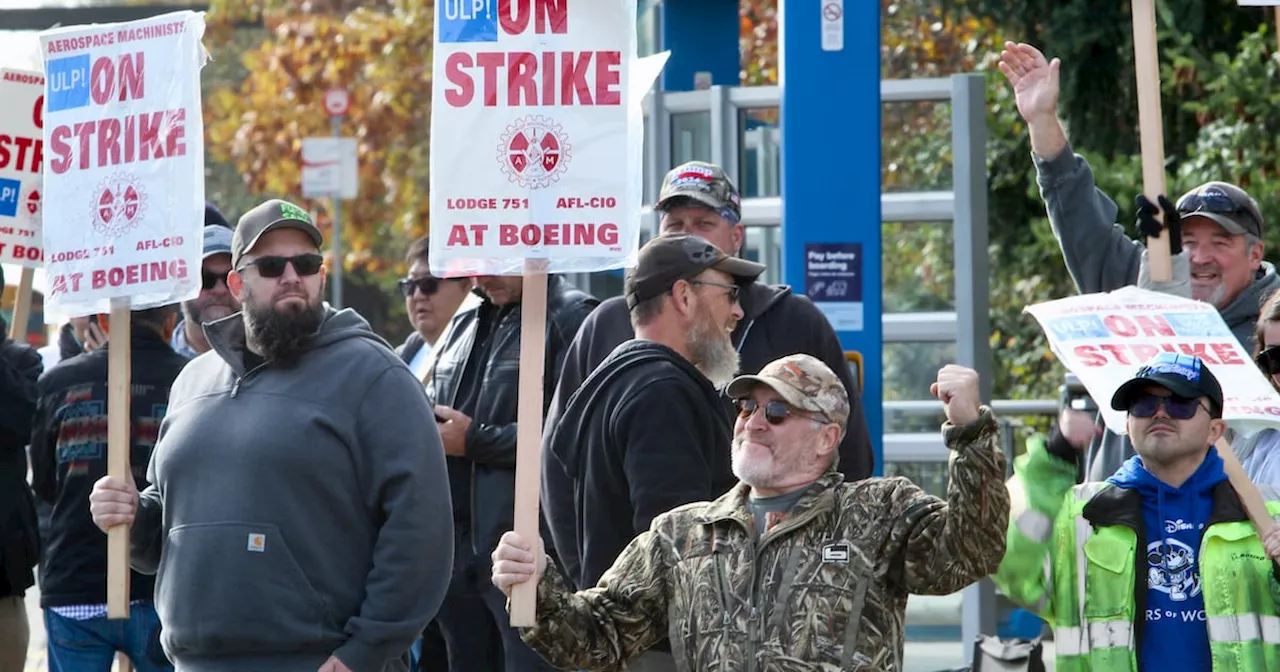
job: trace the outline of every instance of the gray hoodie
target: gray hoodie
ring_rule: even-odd
[[[1144,246],[1126,235],[1124,227],[1117,223],[1118,209],[1114,201],[1096,187],[1090,167],[1084,158],[1073,153],[1069,145],[1058,156],[1046,161],[1033,155],[1040,190],[1054,234],[1061,248],[1068,271],[1080,293],[1086,294],[1112,291],[1138,282]],[[1262,304],[1280,284],[1280,277],[1272,264],[1264,262],[1253,283],[1220,312],[1224,321],[1243,346],[1251,353],[1254,345],[1253,332]],[[1108,432],[1091,446],[1085,474],[1088,481],[1102,481],[1115,472],[1134,451],[1125,437]],[[1095,400],[1101,405],[1110,400]]]
[[[157,574],[156,605],[162,622],[162,645],[179,670],[314,672],[333,654],[355,672],[376,672],[405,669],[401,658],[435,614],[444,597],[452,566],[452,515],[443,449],[422,384],[356,312],[329,310],[310,347],[292,367],[269,363],[244,371],[244,324],[239,313],[205,326],[213,350],[193,359],[176,379],[148,473],[151,486],[144,491],[132,534],[132,565],[140,572]]]

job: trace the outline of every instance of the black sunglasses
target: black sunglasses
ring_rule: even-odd
[[[1258,366],[1265,374],[1270,375],[1280,374],[1280,346],[1271,346],[1260,351],[1255,357],[1255,362]]]
[[[1236,202],[1226,195],[1215,191],[1206,194],[1194,193],[1185,198],[1177,204],[1178,214],[1184,217],[1198,212],[1225,215],[1234,215],[1243,214],[1256,224],[1260,224],[1250,209],[1244,205]]]
[[[214,288],[220,280],[225,287],[229,271],[225,271],[221,273],[212,273],[206,270],[202,270],[202,289],[206,291]]]
[[[249,266],[255,266],[258,270],[259,275],[265,278],[276,278],[283,275],[287,265],[292,264],[296,273],[300,276],[311,276],[316,274],[320,271],[323,264],[323,256],[315,253],[306,253],[290,257],[274,256],[265,256],[246,262],[241,266],[241,270]]]
[[[793,415],[804,417],[809,417],[820,422],[830,422],[819,413],[812,417],[805,412],[794,410],[784,402],[776,400],[764,404],[764,416],[767,422],[772,425],[780,425]],[[749,419],[761,406],[756,400],[747,398],[732,400],[738,412],[738,417],[744,420]]]
[[[1202,405],[1198,399],[1182,397],[1177,395],[1166,397],[1147,394],[1132,398],[1128,413],[1141,419],[1154,417],[1160,407],[1164,407],[1168,415],[1173,419],[1186,420],[1195,416]]]
[[[403,297],[408,298],[412,296],[415,289],[420,292],[425,296],[432,296],[440,289],[441,279],[434,277],[423,277],[421,278],[403,278],[397,281],[398,288]]]

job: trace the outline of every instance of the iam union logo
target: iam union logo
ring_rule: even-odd
[[[134,175],[126,173],[116,173],[100,183],[94,191],[93,202],[94,213],[93,226],[100,233],[107,236],[119,236],[135,228],[141,220],[146,208],[146,195],[141,183]]]
[[[497,158],[502,170],[511,182],[521,187],[534,189],[545,188],[558,181],[565,172],[571,156],[568,138],[561,126],[546,116],[531,115],[516,120],[506,128],[498,145]]]

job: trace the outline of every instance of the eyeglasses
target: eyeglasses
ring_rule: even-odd
[[[716,287],[727,289],[729,290],[728,295],[732,303],[738,301],[740,290],[740,286],[713,282],[694,280],[690,280],[690,285],[696,285]]]
[[[1271,346],[1259,352],[1255,358],[1255,362],[1262,371],[1268,375],[1273,375],[1280,374],[1280,346]]]
[[[1149,418],[1153,417],[1162,406],[1171,418],[1181,420],[1186,420],[1195,416],[1202,405],[1199,400],[1183,397],[1177,395],[1164,397],[1149,394],[1136,397],[1132,400],[1128,411],[1132,416],[1140,418]]]
[[[1185,216],[1199,212],[1224,215],[1232,215],[1243,214],[1256,224],[1261,225],[1256,218],[1250,208],[1233,200],[1227,195],[1216,190],[1211,190],[1207,193],[1194,193],[1187,196],[1176,205],[1179,215]]]
[[[432,296],[438,291],[441,283],[441,279],[434,277],[424,277],[420,278],[405,278],[398,280],[397,285],[400,292],[405,298],[411,297],[416,289],[425,296]]]
[[[202,289],[206,291],[213,289],[220,280],[225,287],[229,271],[225,271],[221,273],[212,273],[202,269]]]
[[[292,264],[295,271],[299,276],[311,276],[317,274],[321,269],[323,262],[323,256],[315,253],[306,253],[290,257],[274,256],[265,256],[246,262],[241,266],[241,270],[249,266],[255,266],[258,270],[259,275],[265,278],[277,278],[283,275],[287,265]]]
[[[765,420],[772,425],[780,425],[792,416],[809,417],[817,421],[826,423],[831,422],[822,414],[815,414],[811,416],[805,412],[796,410],[781,401],[775,400],[763,405]],[[747,398],[732,400],[738,412],[738,417],[744,420],[749,419],[761,406],[756,400]]]

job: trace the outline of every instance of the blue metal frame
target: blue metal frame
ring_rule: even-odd
[[[836,329],[844,350],[861,352],[865,387],[861,394],[876,460],[876,475],[883,474],[883,426],[882,393],[881,254],[880,97],[874,93],[880,88],[880,3],[850,0],[843,2],[844,41],[841,50],[825,51],[822,47],[823,0],[782,0],[779,17],[781,106],[783,277],[797,292],[806,292],[806,245],[855,243],[861,245],[861,286],[863,319],[861,329]]]

